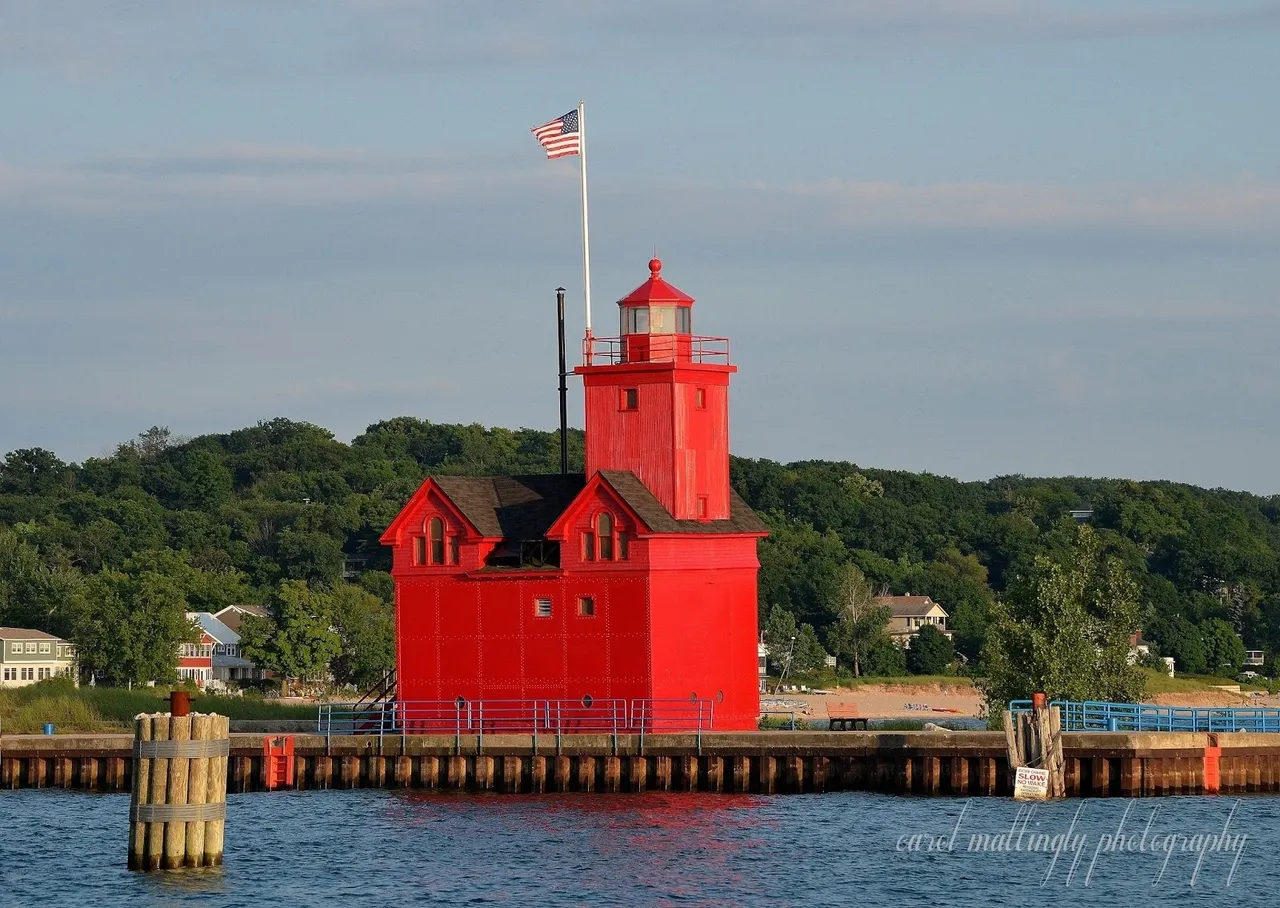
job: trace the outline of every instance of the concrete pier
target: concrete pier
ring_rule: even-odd
[[[293,787],[300,789],[377,788],[478,791],[517,794],[552,792],[638,793],[642,792],[811,793],[857,790],[916,795],[1003,796],[1011,794],[1005,736],[999,732],[766,732],[644,736],[566,735],[560,739],[522,735],[375,737],[295,736]],[[1269,734],[1121,733],[1067,733],[1063,736],[1066,789],[1068,797],[1124,797],[1280,791],[1280,735]],[[0,789],[56,787],[75,790],[128,791],[132,784],[132,735],[4,736],[0,741]],[[226,781],[231,792],[265,791],[267,767],[262,734],[232,734]]]

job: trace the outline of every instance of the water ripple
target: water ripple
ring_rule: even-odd
[[[922,799],[858,793],[776,797],[696,794],[497,796],[356,791],[230,796],[225,868],[143,876],[124,870],[129,797],[46,791],[0,792],[0,904],[114,908],[158,906],[413,906],[423,905],[672,906],[956,906],[960,908],[1022,908],[1029,901],[1048,907],[1080,905],[1270,908],[1280,880],[1273,854],[1280,841],[1280,798],[1185,798],[1068,802],[1039,806],[1030,814],[1005,799]],[[1221,833],[1230,816],[1228,833],[1247,835],[1229,888],[1235,852],[1186,850],[1201,836]],[[1055,856],[1046,849],[1070,830],[1078,847]],[[1177,847],[1171,856],[1152,846],[1172,834]]]

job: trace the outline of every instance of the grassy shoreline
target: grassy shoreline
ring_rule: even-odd
[[[167,711],[169,687],[141,688],[131,690],[97,687],[76,687],[64,680],[53,680],[17,689],[0,690],[0,731],[6,734],[36,734],[41,732],[45,723],[53,723],[57,732],[103,732],[127,730],[138,713]],[[253,696],[233,697],[194,694],[191,701],[193,711],[218,713],[234,719],[314,719],[317,710],[313,706],[287,705]]]

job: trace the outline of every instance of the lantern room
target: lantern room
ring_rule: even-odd
[[[649,261],[650,278],[618,302],[620,315],[621,361],[626,362],[656,362],[688,360],[692,351],[692,329],[691,312],[694,299],[671,285],[661,277],[662,262],[656,258]]]

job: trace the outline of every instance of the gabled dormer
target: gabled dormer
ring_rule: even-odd
[[[393,549],[393,573],[409,573],[452,572],[475,569],[482,561],[481,549],[485,541],[482,534],[432,478],[428,478],[382,536],[381,543]]]
[[[643,567],[646,563],[644,537],[649,535],[650,529],[612,485],[598,473],[592,478],[547,531],[547,538],[560,544],[562,567],[585,570],[594,569],[608,570],[629,567]]]

